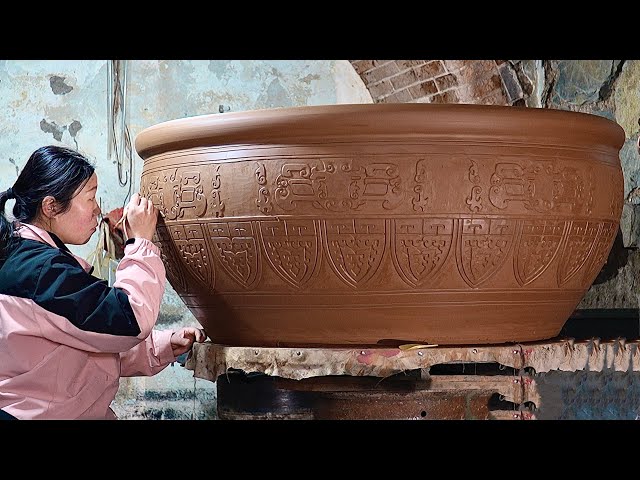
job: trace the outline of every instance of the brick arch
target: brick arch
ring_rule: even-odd
[[[463,103],[505,105],[525,105],[525,95],[511,63],[503,60],[349,60],[370,93],[374,103]]]

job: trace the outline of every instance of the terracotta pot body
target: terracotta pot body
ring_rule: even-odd
[[[599,116],[556,110],[471,105],[367,104],[288,108],[190,117],[154,125],[138,134],[135,145],[144,162],[140,189],[165,215],[156,230],[171,284],[213,340],[221,344],[266,346],[416,343],[457,344],[520,342],[555,337],[605,263],[618,229],[623,201],[623,178],[618,154],[626,135],[616,123]]]

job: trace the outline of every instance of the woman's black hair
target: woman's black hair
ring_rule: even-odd
[[[14,226],[5,215],[5,207],[7,199],[14,198],[13,216],[17,222],[30,223],[38,217],[43,199],[49,195],[55,199],[59,214],[68,210],[72,199],[94,173],[94,168],[87,158],[77,151],[66,147],[50,145],[41,147],[32,153],[13,186],[6,191],[0,193],[0,260],[4,259],[14,241]]]

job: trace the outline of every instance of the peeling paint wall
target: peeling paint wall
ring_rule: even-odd
[[[163,121],[203,114],[281,107],[344,103],[373,103],[370,94],[348,60],[286,60],[280,61],[258,60],[169,60],[128,61],[126,71],[126,121],[132,141],[142,129]],[[4,190],[13,184],[20,170],[35,149],[45,144],[59,144],[77,148],[94,162],[99,180],[98,195],[105,213],[123,204],[129,188],[119,185],[116,161],[108,159],[109,93],[109,60],[28,61],[0,60],[0,108],[4,115],[0,119],[0,189]],[[120,391],[113,406],[121,418],[209,418],[215,414],[215,383],[193,379],[191,372],[176,363],[154,377],[122,379]],[[157,327],[163,329],[196,324],[195,319],[168,284]],[[97,234],[85,246],[69,246],[73,252],[86,258],[96,246]],[[138,190],[142,160],[133,152],[133,192]],[[11,212],[13,201],[8,201],[6,212]]]

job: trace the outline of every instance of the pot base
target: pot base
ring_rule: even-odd
[[[204,301],[190,298],[197,304],[189,307],[212,340],[217,343],[238,346],[267,346],[276,347],[299,346],[335,346],[354,345],[367,346],[380,345],[397,346],[410,343],[448,345],[465,345],[536,341],[556,337],[582,296],[566,301],[523,300],[524,295],[511,294],[507,303],[480,303],[469,297],[462,305],[447,302],[437,305],[426,303],[433,295],[422,294],[424,304],[401,307],[391,298],[386,305],[364,307],[357,305],[325,305],[311,310],[309,298],[291,296],[290,305],[271,305],[267,308],[246,307],[241,299],[234,308],[220,299]],[[475,295],[466,292],[467,297]]]

